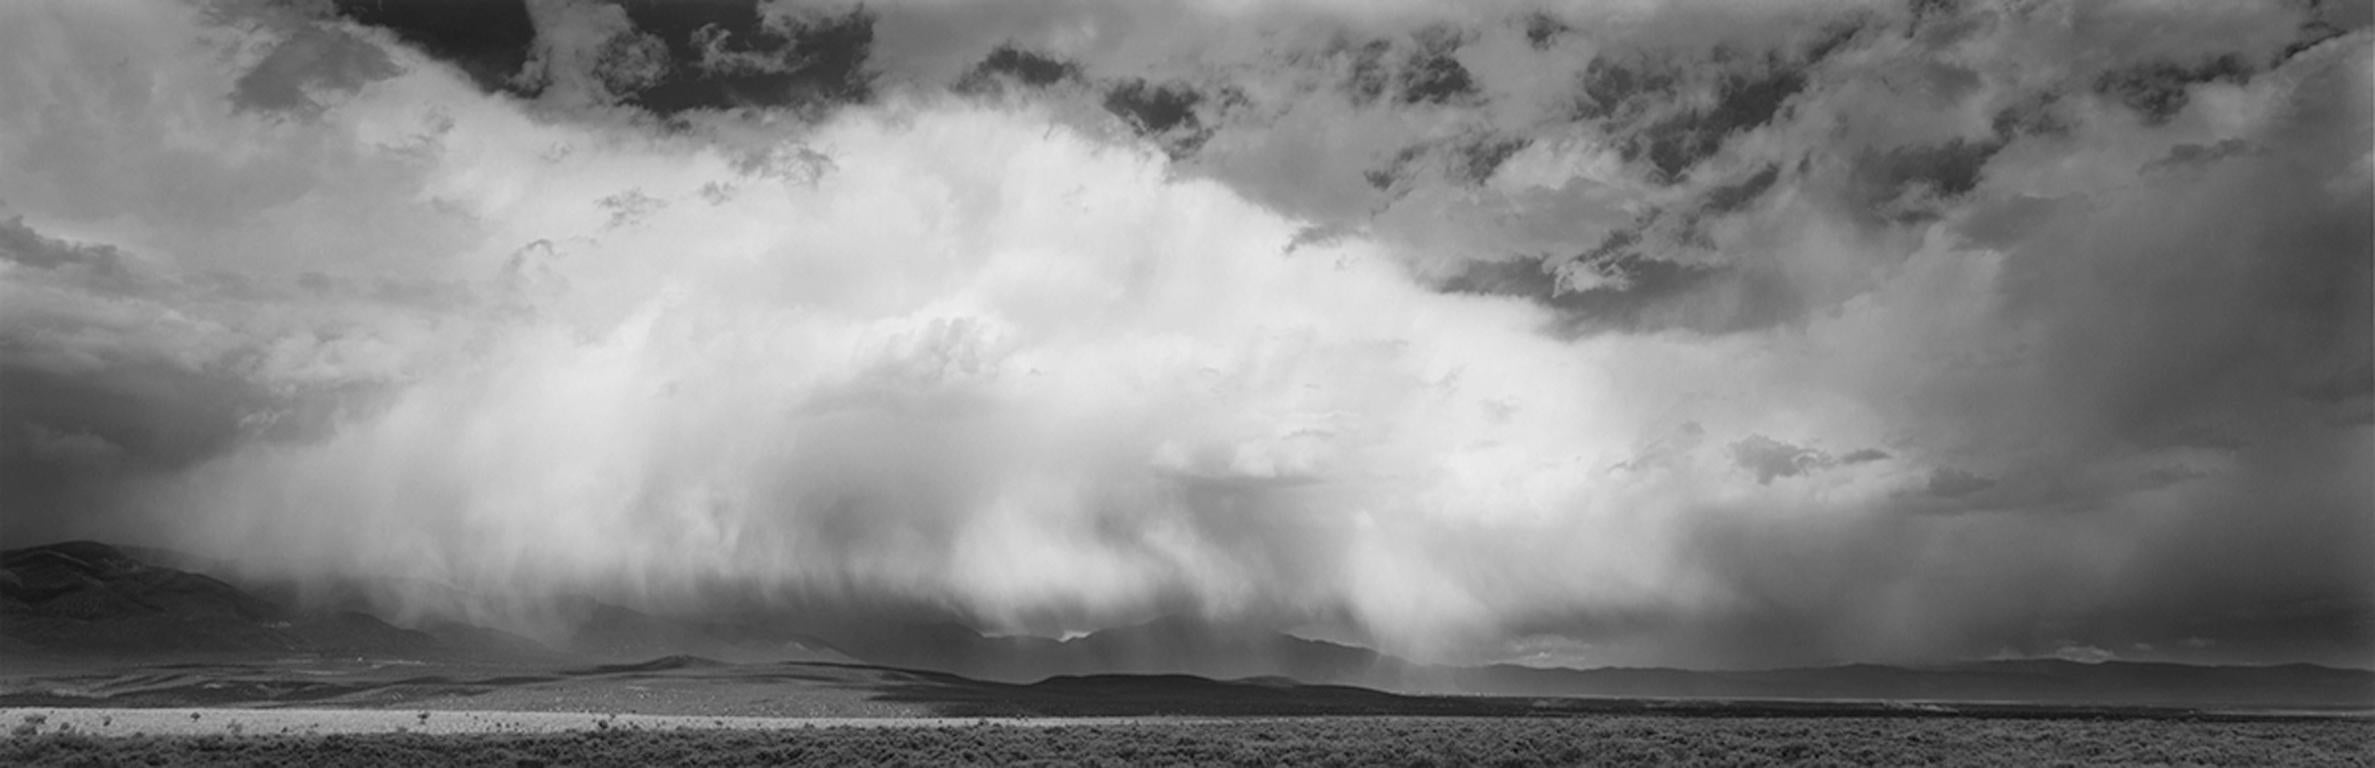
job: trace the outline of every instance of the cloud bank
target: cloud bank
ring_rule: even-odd
[[[268,574],[354,577],[388,585],[386,609],[530,628],[543,601],[584,593],[639,606],[762,605],[825,616],[947,617],[988,631],[1057,635],[1178,614],[1355,640],[1426,659],[1726,665],[2049,655],[2073,646],[2160,658],[2362,662],[2375,611],[2371,261],[2375,263],[2375,68],[2363,5],[2102,3],[1477,6],[1374,4],[668,5],[584,1],[478,5],[467,20],[420,5],[30,3],[0,15],[0,471],[10,545],[76,535],[168,545]]]

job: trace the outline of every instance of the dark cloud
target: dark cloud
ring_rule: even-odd
[[[1858,464],[1886,460],[1892,457],[1887,452],[1874,448],[1863,448],[1841,455],[1838,460],[1843,464]]]
[[[866,66],[873,38],[873,16],[862,8],[798,10],[747,0],[702,0],[695,2],[640,0],[534,3],[511,0],[484,3],[440,0],[339,0],[338,11],[361,24],[388,29],[435,58],[458,67],[484,90],[528,97],[543,95],[568,78],[585,77],[603,85],[604,96],[666,116],[690,111],[752,107],[798,107],[821,111],[871,98],[873,74]],[[574,23],[616,12],[625,24],[588,40],[564,39],[587,33]],[[558,53],[577,44],[591,46],[581,58]],[[264,95],[286,101],[286,95],[269,89]]]
[[[1636,135],[1622,146],[1629,157],[1645,158],[1661,179],[1677,180],[1703,160],[1715,153],[1731,135],[1764,125],[1775,117],[1787,100],[1806,87],[1805,75],[1778,65],[1769,73],[1727,76],[1716,88],[1714,108],[1704,111],[1685,111],[1641,127]]]
[[[1858,190],[1854,201],[1860,209],[1874,216],[1901,221],[1935,216],[1941,199],[1966,195],[1980,184],[1989,160],[2004,147],[1997,141],[1965,141],[1960,139],[1937,145],[1894,148],[1858,158],[1853,175]]]
[[[2374,202],[2363,184],[2311,192],[2290,181],[2299,157],[2337,150],[2366,135],[2341,123],[2286,122],[2253,142],[2288,150],[2256,162],[2219,164],[2205,176],[2178,180],[2137,203],[2110,209],[2084,205],[2056,208],[2015,247],[2007,281],[2008,310],[2027,313],[2053,306],[2055,335],[2041,339],[2043,360],[2060,388],[2050,409],[2062,432],[2094,434],[2106,439],[2161,441],[2168,431],[2214,419],[2274,426],[2295,384],[2368,358],[2369,268],[2365,247],[2375,230],[2358,212]],[[2324,101],[2331,79],[2308,79],[2293,98]],[[2109,216],[2119,218],[2125,237],[2112,242],[2094,236]],[[2222,202],[2227,194],[2250,196],[2249,207]],[[2071,261],[2084,248],[2093,262],[2085,267]]]
[[[1541,303],[1558,313],[1558,328],[1565,333],[1643,329],[1668,326],[1682,309],[1681,297],[1715,289],[1727,279],[1724,268],[1645,258],[1625,252],[1590,261],[1590,267],[1611,280],[1612,285],[1577,289],[1564,283],[1558,272],[1568,261],[1555,259],[1522,259],[1470,263],[1443,285],[1443,291],[1520,297]],[[1626,235],[1611,236],[1613,242],[1622,242]]]
[[[2241,57],[2228,54],[2189,64],[2158,62],[2134,65],[2102,74],[2095,85],[2096,91],[2136,112],[2150,123],[2166,122],[2188,106],[2191,100],[2191,89],[2197,84],[2218,82],[2245,83],[2254,73]]]
[[[1341,44],[1335,55],[1348,60],[1347,73],[1343,87],[1355,105],[1371,104],[1384,96],[1392,82],[1392,72],[1387,57],[1394,47],[1390,41],[1371,40],[1355,46]]]
[[[2020,136],[2053,136],[2065,133],[2072,127],[2059,111],[2062,100],[2060,92],[2042,91],[2020,99],[2000,108],[1991,119],[1991,132],[1999,142],[2007,142]]]
[[[1761,435],[1752,435],[1731,444],[1730,449],[1735,462],[1756,475],[1759,483],[1768,485],[1776,478],[1794,477],[1816,471],[1840,462],[1823,451],[1789,444]]]
[[[2366,360],[2361,360],[2355,365],[2343,368],[2331,376],[2313,381],[2301,389],[2300,396],[2319,403],[2336,404],[2375,397],[2375,365]]]
[[[43,97],[0,107],[0,154],[25,161],[0,187],[21,211],[0,226],[0,468],[10,537],[140,532],[297,571],[466,585],[532,604],[561,595],[1058,633],[1185,613],[1278,626],[1315,621],[1361,639],[1450,656],[1553,633],[1598,663],[1762,664],[2107,651],[2235,660],[2333,659],[2367,637],[2371,352],[2368,42],[2362,7],[1920,3],[1909,8],[1671,4],[1620,13],[1578,8],[829,5],[631,2],[339,4],[369,35],[301,18],[206,28],[265,54],[251,66],[177,15],[23,14],[0,20],[0,85]],[[392,70],[405,45],[468,76]],[[391,604],[455,611],[456,599],[389,587]]]
[[[1997,480],[1968,471],[1949,467],[1940,467],[1931,472],[1924,487],[1927,493],[1933,496],[1946,499],[1958,499],[1970,496],[1995,486]]]
[[[824,107],[866,101],[873,93],[873,75],[867,67],[874,36],[874,16],[861,7],[842,12],[818,11],[790,16],[766,15],[757,0],[738,2],[672,2],[665,0],[631,0],[623,5],[636,31],[663,41],[668,60],[676,63],[654,81],[635,90],[627,102],[664,114],[703,109],[810,105]]]
[[[1002,43],[954,85],[959,92],[977,92],[988,89],[1000,78],[1026,86],[1045,87],[1081,78],[1079,67],[1073,63],[1045,56]]]
[[[1473,77],[1456,56],[1462,42],[1460,33],[1448,28],[1438,27],[1420,31],[1413,38],[1413,49],[1403,64],[1398,77],[1400,100],[1408,104],[1473,103],[1478,97],[1478,90]]]
[[[394,76],[400,71],[383,50],[340,29],[309,25],[278,45],[236,82],[231,101],[244,108],[271,111],[308,113],[322,109],[317,93],[346,93],[370,83]]]
[[[266,395],[239,378],[219,372],[195,371],[161,360],[124,361],[96,370],[60,371],[29,365],[22,359],[25,340],[19,336],[0,344],[0,447],[0,485],[8,496],[7,513],[0,524],[13,541],[36,541],[69,536],[124,535],[129,522],[112,514],[120,510],[123,489],[141,479],[182,470],[226,450],[247,432],[242,419],[268,402]]]
[[[1736,212],[1749,205],[1774,186],[1780,175],[1780,166],[1776,164],[1766,164],[1756,172],[1734,183],[1718,185],[1707,191],[1701,210],[1710,214],[1723,214]]]
[[[1436,180],[1418,178],[1418,174],[1430,170],[1439,171],[1440,179],[1464,186],[1485,185],[1499,169],[1513,157],[1534,144],[1534,138],[1522,136],[1462,135],[1417,143],[1400,149],[1378,167],[1364,171],[1363,177],[1372,188],[1398,196]]]
[[[530,57],[537,35],[526,0],[334,0],[338,12],[362,24],[386,29],[432,56],[456,67],[480,87],[490,91],[534,94],[516,79]]]
[[[27,267],[56,273],[71,272],[80,273],[73,280],[112,292],[127,289],[135,277],[124,253],[109,246],[71,243],[46,237],[25,225],[21,216],[13,216],[0,223],[0,259]]]
[[[1886,460],[1891,455],[1876,448],[1864,448],[1837,455],[1818,449],[1791,444],[1762,435],[1752,435],[1731,443],[1728,448],[1734,463],[1756,475],[1759,485],[1769,485],[1776,479],[1808,475],[1835,467],[1856,465]],[[1933,478],[1932,487],[1933,493],[1937,484]]]
[[[2171,149],[2167,155],[2146,165],[2144,170],[2149,171],[2191,167],[2215,162],[2252,151],[2250,143],[2241,139],[2229,138],[2210,144],[2181,144]]]
[[[8,424],[1,426],[14,439],[27,439],[35,433],[93,436],[111,446],[133,470],[175,470],[213,455],[241,435],[241,418],[265,403],[264,394],[234,376],[184,369],[160,360],[121,363],[99,372],[57,372],[14,363],[0,372],[0,388],[10,399]],[[21,455],[39,458],[43,452],[27,449]]]
[[[1532,140],[1524,137],[1480,138],[1462,145],[1458,151],[1458,161],[1454,166],[1459,179],[1471,184],[1481,184],[1490,179],[1494,173],[1515,154],[1531,145]]]
[[[1538,11],[1526,15],[1523,20],[1526,37],[1530,45],[1539,50],[1548,49],[1556,42],[1556,38],[1571,31],[1571,27],[1551,14]]]
[[[1109,112],[1123,119],[1137,132],[1158,142],[1175,158],[1185,158],[1194,154],[1213,134],[1197,113],[1205,101],[1204,95],[1185,83],[1152,83],[1139,79],[1127,79],[1110,86],[1105,91],[1103,106]]]

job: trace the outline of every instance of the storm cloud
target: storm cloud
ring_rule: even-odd
[[[1059,635],[1180,614],[1359,642],[1423,659],[1717,666],[2048,655],[2079,647],[2122,657],[2362,664],[2375,631],[2375,390],[2375,41],[2362,3],[1956,3],[1265,4],[488,2],[291,4],[224,0],[183,5],[43,1],[0,8],[0,533],[13,546],[73,536],[167,546],[268,575],[372,580],[391,615],[531,628],[549,601],[588,593],[624,603],[951,619],[985,631]]]

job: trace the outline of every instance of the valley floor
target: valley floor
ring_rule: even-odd
[[[95,737],[296,735],[301,736],[383,734],[527,734],[572,732],[710,730],[764,731],[843,727],[959,727],[992,723],[1015,727],[1051,727],[1159,722],[1174,724],[1215,722],[1204,718],[1106,718],[1084,717],[978,718],[940,717],[778,717],[634,714],[630,713],[478,710],[385,709],[20,707],[0,709],[0,728],[13,736],[74,735]]]
[[[2198,722],[2165,719],[1869,718],[1745,718],[1644,716],[1505,718],[1350,717],[1169,720],[800,719],[600,716],[529,713],[279,710],[17,710],[5,712],[12,734],[0,740],[0,764],[203,766],[230,765],[442,765],[519,767],[672,765],[1222,765],[1233,766],[1906,765],[2375,766],[2375,725],[2361,719]],[[150,723],[147,717],[190,721],[191,725]]]

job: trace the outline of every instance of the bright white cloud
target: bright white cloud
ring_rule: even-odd
[[[325,94],[306,116],[235,109],[220,99],[285,32],[205,26],[198,17],[63,4],[7,9],[0,28],[0,196],[33,232],[0,267],[5,363],[51,381],[105,381],[152,362],[241,389],[243,428],[187,461],[127,474],[100,507],[114,524],[269,570],[399,577],[511,598],[586,591],[642,602],[728,590],[931,605],[999,630],[1080,630],[1179,609],[1289,623],[1342,619],[1389,650],[1462,659],[1583,635],[1603,661],[1745,658],[1722,638],[1797,626],[1800,656],[1901,657],[1995,648],[2036,618],[2150,597],[2144,585],[2224,533],[2314,562],[2302,584],[2233,586],[2238,595],[2332,588],[2348,538],[2369,530],[2366,490],[2337,484],[2369,433],[2289,394],[2365,363],[2366,329],[2328,327],[2367,307],[2366,290],[2295,284],[2295,275],[2365,274],[2365,253],[2333,254],[2364,231],[2337,213],[2368,200],[2365,32],[2245,84],[2202,84],[2166,124],[2150,125],[2030,67],[2101,68],[2051,34],[2095,23],[2033,12],[1975,20],[1920,84],[1887,65],[1927,54],[1892,36],[1842,55],[1772,124],[1745,131],[1704,161],[1717,169],[1788,168],[1771,193],[1703,222],[1702,244],[1651,254],[1724,272],[1714,289],[1645,298],[1647,323],[1586,333],[1527,298],[1442,292],[1440,280],[1478,262],[1588,247],[1650,207],[1690,205],[1719,182],[1649,183],[1593,130],[1544,124],[1566,82],[1527,70],[1519,10],[1449,20],[1268,8],[1154,14],[1056,9],[1010,37],[1100,67],[1251,84],[1257,106],[1224,117],[1202,156],[1176,164],[1071,96],[967,99],[933,92],[995,43],[956,9],[886,8],[877,54],[912,81],[813,125],[775,115],[693,115],[675,130],[607,101],[592,57],[627,19],[608,10],[540,5],[540,101],[491,97],[379,31],[348,30],[386,50],[405,73]],[[1490,108],[1372,105],[1297,89],[1341,61],[1273,60],[1345,27],[1402,31],[1438,22],[1499,23],[1460,49]],[[1929,213],[1886,221],[1854,206],[1868,157],[1988,135],[1996,113],[2038,82],[2062,90],[2071,127],[2010,141],[1965,192],[1891,199]],[[1641,32],[1637,46],[1693,51],[1856,9],[1806,5],[1770,20],[1688,5],[1563,14]],[[1478,134],[1532,139],[1479,186],[1426,177],[1380,208],[1361,172],[1406,146]],[[1278,19],[1277,33],[1197,61],[1124,43],[1195,36],[1245,14]],[[83,457],[122,447],[70,425],[27,422],[27,446]],[[1732,446],[1756,436],[1825,457],[1795,473],[1761,472]],[[104,290],[58,255],[112,243],[136,279]],[[2185,146],[2235,139],[2255,149],[2156,174],[2139,171]],[[2281,481],[2288,524],[2250,531],[2235,506]],[[2276,29],[2275,21],[2179,13],[2188,28]],[[1578,66],[1615,37],[1598,32],[1546,55]],[[947,62],[928,56],[949,35],[982,49]],[[1719,333],[1683,319],[1766,317]],[[410,610],[461,610],[414,591]]]

